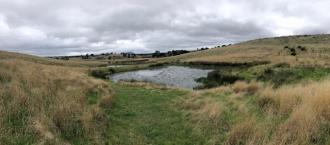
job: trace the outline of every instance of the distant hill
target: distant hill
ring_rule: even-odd
[[[326,34],[321,35],[307,35],[291,36],[268,38],[258,39],[244,42],[229,46],[211,49],[206,51],[196,52],[178,56],[166,59],[172,61],[195,62],[231,62],[229,63],[248,62],[268,61],[271,63],[287,63],[293,65],[316,66],[314,65],[326,66],[330,66],[330,35]]]
[[[108,64],[106,62],[96,61],[85,61],[73,60],[65,61],[53,59],[40,57],[25,54],[17,53],[2,51],[0,51],[0,60],[9,59],[22,60],[24,61],[37,63],[49,65],[69,66],[99,66]]]

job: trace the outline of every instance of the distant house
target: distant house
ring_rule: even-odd
[[[122,53],[123,57],[131,58],[135,58],[136,56],[136,54],[132,52],[128,52],[126,53]]]

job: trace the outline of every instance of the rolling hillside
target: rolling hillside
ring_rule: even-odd
[[[250,41],[226,47],[161,59],[160,61],[172,61],[175,65],[178,61],[200,63],[243,63],[269,61],[271,65],[258,65],[250,67],[235,66],[225,71],[215,67],[215,76],[208,79],[223,82],[222,78],[236,76],[244,79],[218,85],[206,89],[193,91],[166,87],[159,85],[135,81],[114,83],[91,77],[90,66],[104,65],[104,62],[82,61],[61,61],[14,53],[0,52],[0,144],[13,145],[37,144],[46,145],[70,145],[111,144],[115,145],[148,144],[201,144],[212,145],[216,144],[233,145],[328,145],[330,141],[330,101],[329,92],[330,82],[329,78],[330,70],[326,68],[330,39],[330,35],[318,35],[316,36],[298,36],[262,39]],[[124,67],[118,72],[146,68],[156,64],[147,64]],[[272,65],[286,62],[291,65]],[[291,66],[308,66],[308,68],[291,67]],[[274,82],[281,82],[276,87]]]
[[[90,67],[103,66],[107,64],[106,62],[96,61],[77,61],[73,60],[67,61],[62,61],[54,59],[51,59],[40,57],[24,54],[8,52],[4,51],[0,51],[0,60],[4,60],[8,59],[15,60],[21,60],[23,61],[36,63],[48,65],[66,66],[77,67]]]
[[[186,62],[228,62],[232,63],[237,62],[254,62],[267,61],[273,63],[287,63],[292,65],[309,66],[330,66],[330,35],[305,35],[303,36],[291,36],[285,37],[267,38],[254,40],[241,43],[225,47],[211,49],[211,50],[204,51],[192,53],[174,57],[169,60],[173,61],[179,60]]]
[[[0,144],[12,145],[39,144],[81,144],[82,142],[86,144],[104,144],[104,133],[107,129],[103,126],[108,123],[105,112],[111,105],[111,101],[112,97],[109,84],[101,80],[95,79],[87,75],[87,68],[73,67],[66,66],[79,66],[85,63],[55,61],[53,60],[26,55],[4,52],[0,52]]]

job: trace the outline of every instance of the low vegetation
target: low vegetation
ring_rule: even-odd
[[[317,67],[329,67],[330,50],[329,46],[330,40],[329,42],[330,35],[303,35],[301,36],[289,36],[272,38],[268,38],[253,40],[225,47],[218,47],[203,51],[199,52],[190,53],[178,56],[167,58],[162,59],[162,61],[177,61],[191,63],[249,63],[270,62],[271,64],[286,63],[292,66]]]
[[[109,112],[110,118],[110,126],[111,128],[108,133],[108,143],[115,145],[126,145],[165,144],[206,144],[203,134],[194,132],[194,124],[188,122],[181,111],[177,109],[177,106],[173,102],[178,99],[187,94],[188,92],[186,91],[174,89],[164,87],[145,83],[136,82],[134,83],[124,83],[114,84],[113,88],[116,93],[113,109]]]
[[[224,85],[231,84],[232,84],[239,80],[243,80],[243,78],[237,75],[236,75],[229,71],[224,71],[218,70],[220,71],[213,71],[209,73],[208,73],[207,77],[203,78],[200,78],[195,81],[202,83],[203,85],[196,88],[196,89],[211,88]]]
[[[180,96],[171,98],[167,105],[174,104],[170,110],[179,113],[183,121],[176,121],[175,126],[184,126],[184,130],[190,130],[188,136],[194,133],[194,138],[198,138],[194,144],[258,145],[325,145],[330,144],[330,128],[329,109],[330,100],[328,96],[329,80],[329,72],[327,61],[327,35],[314,36],[284,37],[270,39],[261,39],[221,48],[217,48],[200,52],[187,54],[159,60],[160,64],[169,64],[174,63],[182,65],[200,66],[217,69],[210,73],[208,77],[199,79],[204,85],[200,87],[205,90],[189,91]],[[117,114],[115,118],[119,119],[113,127],[123,122],[122,126],[129,126],[133,129],[130,135],[123,134],[112,136],[112,140],[118,140],[114,144],[118,143],[126,138],[130,138],[128,142],[121,144],[148,144],[164,142],[178,144],[192,143],[182,138],[187,138],[173,129],[167,129],[166,132],[170,132],[171,135],[165,142],[163,132],[157,132],[159,126],[166,126],[171,118],[159,121],[156,126],[151,127],[160,137],[142,129],[144,125],[137,123],[137,115],[127,115],[135,121],[125,122],[122,118],[123,113],[117,113],[123,111],[128,114],[136,114],[137,109],[147,104],[140,104],[128,112],[129,107],[120,108],[111,113]],[[119,87],[115,85],[116,90],[121,90],[117,97],[128,96],[127,92],[121,89],[133,86],[135,91],[144,93],[129,92],[138,96],[148,93],[157,92],[154,96],[161,94],[172,96],[171,92],[179,91],[175,89],[171,91],[157,87],[133,82],[123,84]],[[160,114],[166,114],[170,111],[166,109],[159,112],[145,113],[143,119],[158,118]],[[156,111],[160,108],[166,108],[162,102],[158,102],[158,107],[148,108]],[[130,103],[141,100],[133,96],[129,97]],[[121,127],[118,132],[124,132],[125,127]]]
[[[77,61],[73,60],[67,61],[63,61],[52,59],[50,59],[39,57],[23,54],[0,51],[0,62],[1,60],[10,59],[15,59],[30,62],[41,64],[50,65],[62,66],[75,67],[93,67],[106,66],[107,64],[107,62],[97,61]]]
[[[267,64],[254,66],[244,67],[232,67],[234,66],[226,67],[221,66],[213,67],[214,71],[210,72],[207,77],[197,79],[197,81],[203,83],[203,85],[196,88],[197,89],[213,88],[214,87],[230,84],[232,84],[239,80],[251,81],[255,80],[263,82],[268,82],[273,83],[274,87],[278,87],[283,85],[300,83],[308,81],[319,81],[329,76],[330,72],[330,68],[312,67],[292,67],[286,63],[282,63],[278,64]]]
[[[105,67],[108,62],[80,61],[69,60],[63,61],[46,59],[25,55],[4,52],[0,52],[0,144],[115,144],[198,144],[213,145],[217,144],[234,145],[330,145],[330,100],[329,58],[328,47],[330,40],[328,35],[282,37],[267,39],[261,39],[213,49],[166,58],[156,59],[142,63],[129,60],[132,65]],[[191,91],[134,81],[113,83],[98,78],[106,78],[109,74],[152,67],[160,67],[172,64],[206,67],[216,69],[205,78],[197,79],[204,84],[199,90]]]
[[[86,68],[79,68],[62,66],[62,62],[53,63],[49,60],[44,61],[15,54],[13,58],[1,54],[0,67],[0,144],[12,145],[25,144],[105,144],[105,134],[108,122],[108,119],[105,112],[112,106],[112,92],[107,82],[89,77]]]
[[[330,118],[329,109],[330,100],[328,96],[329,81],[324,81],[320,83],[312,83],[305,85],[293,85],[285,86],[275,89],[270,85],[254,82],[248,83],[239,81],[232,85],[196,92],[179,102],[184,104],[182,110],[187,113],[188,117],[199,126],[195,127],[202,132],[206,133],[210,144],[223,144],[234,145],[249,144],[292,145],[324,145],[330,143]]]

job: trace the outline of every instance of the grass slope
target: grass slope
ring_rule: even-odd
[[[98,80],[88,76],[86,68],[72,67],[67,67],[65,62],[57,61],[53,64],[53,60],[5,52],[1,52],[0,57],[0,144],[12,145],[39,144],[104,144],[104,136],[106,125],[108,122],[104,110],[109,109],[112,102],[110,86],[102,80]]]
[[[186,91],[161,87],[143,83],[127,83],[113,84],[112,86],[116,94],[114,97],[115,103],[112,110],[108,114],[110,120],[110,127],[108,131],[108,143],[125,145],[132,144],[194,144],[213,145],[217,144],[232,145],[328,145],[330,142],[330,121],[329,106],[330,100],[327,94],[328,92],[329,81],[325,81],[320,83],[311,83],[307,85],[295,85],[285,86],[275,89],[268,85],[255,82],[248,83],[239,81],[232,85],[205,90],[197,91]]]
[[[239,145],[330,145],[330,103],[329,90],[330,82],[327,78],[330,72],[327,68],[330,57],[328,51],[330,40],[330,35],[317,35],[313,36],[299,36],[262,39],[250,41],[226,47],[172,57],[159,60],[160,64],[164,61],[204,64],[227,64],[223,62],[234,64],[252,62],[268,61],[272,64],[261,64],[249,67],[230,66],[226,75],[237,75],[247,81],[238,81],[233,84],[226,84],[216,88],[197,91],[186,91],[161,87],[142,83],[124,83],[114,84],[93,78],[88,75],[88,67],[80,66],[95,66],[99,63],[63,61],[57,61],[30,56],[4,52],[0,52],[0,144],[125,144],[201,144],[212,145],[216,144]],[[131,65],[117,72],[148,67],[146,63],[144,67]],[[94,72],[93,76],[104,76],[102,72]],[[296,56],[292,55],[291,49],[295,49]],[[217,77],[223,73],[219,71]],[[300,50],[303,46],[306,50]]]
[[[330,35],[308,35],[304,36],[291,36],[285,37],[267,38],[254,40],[241,43],[225,47],[210,49],[210,50],[186,54],[169,58],[162,59],[162,61],[178,61],[200,63],[213,63],[226,62],[233,63],[256,62],[261,62],[266,61],[273,63],[287,63],[292,65],[307,66],[329,66],[330,54]],[[297,54],[293,56],[291,51],[293,51]]]
[[[9,59],[19,60],[41,64],[50,65],[62,66],[75,67],[90,67],[103,66],[108,64],[106,62],[94,61],[78,61],[74,60],[64,61],[52,59],[45,58],[39,57],[34,56],[25,54],[15,53],[10,52],[0,51],[0,60],[4,60]]]
[[[109,143],[115,145],[124,145],[155,144],[159,145],[166,144],[180,144],[184,145],[197,144],[205,144],[205,140],[203,134],[200,134],[193,132],[193,125],[187,121],[182,112],[179,111],[175,101],[188,93],[184,91],[168,89],[147,88],[139,86],[133,86],[117,84],[112,86],[116,93],[115,98],[115,102],[113,110],[109,114],[110,118]]]
[[[311,83],[307,85],[297,85],[283,86],[275,90],[271,86],[254,82],[249,83],[243,82],[236,82],[235,84],[202,91],[195,92],[181,99],[179,103],[182,107],[182,111],[187,113],[187,115],[195,123],[196,130],[201,130],[198,132],[203,132],[208,144],[245,145],[328,145],[330,142],[330,118],[329,110],[330,98],[326,95],[328,91],[329,81],[317,83]]]

